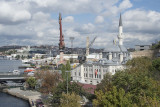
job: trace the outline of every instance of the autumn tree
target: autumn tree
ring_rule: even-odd
[[[56,87],[61,80],[61,78],[60,74],[56,73],[58,72],[43,71],[40,71],[36,73],[35,76],[41,81],[41,85],[40,90],[42,93],[50,93],[54,87]]]

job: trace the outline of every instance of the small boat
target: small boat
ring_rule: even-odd
[[[27,69],[23,71],[26,72],[36,71],[35,70],[34,68],[25,68]]]
[[[20,71],[18,70],[13,70],[12,74],[13,73],[15,75],[20,75]]]

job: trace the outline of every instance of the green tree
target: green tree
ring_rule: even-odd
[[[158,43],[152,46],[152,49],[160,49],[160,40]]]
[[[101,83],[97,84],[97,89],[95,90],[102,90],[103,92],[107,90],[111,90],[110,89],[112,86],[112,82],[111,84],[112,80],[112,75],[110,73],[106,73],[103,80],[102,79]]]
[[[94,100],[94,104],[96,105],[103,106],[120,107],[127,106],[136,107],[134,106],[146,107],[155,106],[159,104],[160,104],[160,80],[156,79],[154,75],[156,73],[155,72],[152,66],[152,60],[148,58],[144,57],[140,58],[135,58],[129,61],[128,61],[127,65],[127,69],[126,69],[122,71],[116,72],[116,74],[112,76],[108,76],[108,74],[102,81],[102,83],[100,83],[96,92],[96,99]],[[123,102],[119,99],[121,98],[126,102]],[[121,95],[120,95],[116,93],[121,93]]]
[[[71,69],[70,63],[71,62],[67,61],[66,68],[67,71],[70,71]]]
[[[62,78],[65,79],[66,79],[66,71],[65,73],[66,69],[66,66],[63,64],[61,68],[62,74]]]
[[[24,59],[26,57],[22,55],[21,58],[22,59]]]
[[[60,103],[61,101],[60,107],[81,107],[80,103],[81,99],[81,98],[78,94],[77,96],[74,92],[70,94],[68,94],[62,93],[62,98],[61,96]]]
[[[15,59],[16,58],[18,61],[20,59],[20,55],[16,55]]]
[[[103,106],[108,107],[131,107],[132,103],[131,97],[129,96],[132,96],[128,93],[126,94],[124,90],[122,88],[118,89],[114,86],[113,86],[111,90],[112,91],[108,91],[102,92],[102,90],[96,91],[95,94],[97,97],[98,98],[93,100],[93,104],[96,106],[105,107]]]
[[[158,58],[154,60],[152,62],[154,68],[160,72],[160,58]]]
[[[136,57],[138,58],[133,58],[133,59],[128,61],[126,65],[127,65],[127,67],[131,73],[140,72],[146,73],[144,72],[148,73],[152,68],[152,60],[150,58],[146,57]]]
[[[30,88],[34,89],[37,83],[37,82],[36,78],[32,77],[27,78],[27,81],[26,81],[28,84]]]
[[[61,68],[62,74],[62,78],[65,80],[67,80],[67,74],[68,76],[69,81],[71,79],[71,75],[70,72],[67,73],[66,71],[70,71],[71,69],[70,62],[68,60],[65,66],[63,63]]]
[[[52,99],[52,105],[55,106],[58,104],[56,103],[61,103],[56,101],[62,97],[62,93],[67,93],[67,85],[66,81],[63,82],[59,83],[58,86],[53,89],[51,95],[52,93],[51,101]],[[74,92],[76,94],[80,96],[84,96],[88,95],[89,97],[89,94],[83,90],[82,86],[81,86],[75,82],[71,82],[73,83],[69,82],[68,87],[68,93],[70,94]]]

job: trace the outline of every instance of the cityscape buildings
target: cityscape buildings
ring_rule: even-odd
[[[119,25],[119,31],[118,38],[118,42],[117,44],[115,40],[110,47],[106,46],[106,47],[102,53],[102,59],[96,62],[89,62],[91,61],[86,62],[83,64],[79,66],[73,70],[72,70],[71,74],[73,81],[75,81],[87,84],[91,84],[96,85],[101,82],[101,81],[104,77],[104,76],[107,72],[112,74],[112,75],[119,70],[124,69],[125,67],[126,62],[130,59],[131,59],[131,55],[130,54],[124,46],[123,43],[123,33],[122,18],[120,14]]]

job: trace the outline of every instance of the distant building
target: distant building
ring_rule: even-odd
[[[138,51],[149,50],[151,46],[152,45],[135,45],[135,50]]]
[[[95,62],[89,61],[77,67],[76,69],[72,70],[71,76],[73,80],[81,83],[88,84],[96,85],[101,82],[101,81],[104,77],[104,76],[107,72],[113,75],[114,74],[119,70],[124,69],[125,67],[126,62],[130,59],[131,59],[130,54],[127,50],[123,45],[123,31],[121,15],[120,14],[119,27],[118,42],[117,44],[115,40],[109,47],[108,44],[102,53],[102,58],[98,61]]]

